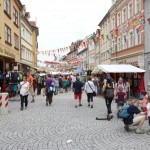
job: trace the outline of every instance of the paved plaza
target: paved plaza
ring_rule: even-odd
[[[133,132],[135,131],[127,132],[124,130],[122,121],[117,119],[116,116],[110,121],[103,120],[99,121],[95,120],[96,117],[106,117],[106,108],[103,97],[98,97],[94,98],[94,109],[88,108],[86,100],[86,96],[84,93],[83,98],[82,107],[75,108],[73,100],[73,92],[61,94],[54,96],[52,106],[45,106],[45,97],[41,96],[36,97],[36,103],[29,103],[29,108],[23,111],[20,111],[20,102],[18,101],[9,102],[9,106],[10,110],[9,114],[5,116],[0,116],[0,150],[150,150],[150,136],[146,134],[142,135],[138,135]],[[143,126],[147,131],[148,125],[147,120]],[[113,101],[113,111],[115,115],[115,104]],[[29,101],[31,101],[31,97],[29,97]]]

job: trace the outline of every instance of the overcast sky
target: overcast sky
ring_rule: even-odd
[[[77,41],[79,39],[83,39],[88,35],[96,31],[96,30],[98,26],[97,26],[108,10],[110,8],[111,4],[111,0],[41,0],[21,0],[22,4],[27,6],[26,7],[27,11],[29,11],[31,16],[31,20],[36,20],[37,17],[37,25],[39,28],[39,35],[38,39],[39,45],[39,50],[51,50],[61,48],[68,46],[73,42]]]

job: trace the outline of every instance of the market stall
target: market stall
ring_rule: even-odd
[[[134,66],[126,64],[113,64],[111,65],[98,65],[92,72],[92,74],[99,74],[108,73],[112,75],[115,82],[117,82],[119,77],[123,77],[124,79],[128,78],[130,83],[131,88],[131,92],[130,90],[132,96],[139,98],[140,97],[140,93],[144,90],[145,90],[144,83],[144,72],[146,71],[140,68],[138,68]]]

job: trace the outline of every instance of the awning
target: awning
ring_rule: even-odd
[[[142,73],[146,71],[144,70],[131,65],[123,64],[113,64],[111,65],[98,65],[92,72],[92,74],[96,74],[104,72],[107,73]]]

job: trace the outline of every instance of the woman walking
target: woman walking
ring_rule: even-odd
[[[29,92],[28,94],[29,90],[30,86],[29,88],[29,82],[27,82],[27,76],[23,76],[23,81],[21,82],[19,87],[20,93],[21,102],[21,106],[20,110],[23,110],[24,108],[24,102],[25,104],[25,110],[27,108],[28,104],[28,96]]]
[[[90,77],[89,77],[87,82],[85,84],[85,91],[87,95],[88,104],[89,108],[91,106],[92,109],[93,107],[93,92],[95,92],[95,87],[93,82],[92,82]]]
[[[111,108],[111,104],[114,97],[114,93],[113,84],[111,80],[112,79],[107,79],[107,83],[104,84],[103,88],[103,92],[106,104],[107,110],[107,118],[110,119],[113,117]]]
[[[66,91],[64,92],[68,92],[68,82],[67,77],[64,77],[63,84],[63,89]]]
[[[54,88],[54,84],[50,74],[49,74],[46,79],[45,81],[46,83],[46,106],[48,106],[48,104],[51,105],[53,96]]]

